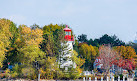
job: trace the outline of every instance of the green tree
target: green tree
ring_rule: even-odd
[[[11,22],[10,29],[10,31],[13,37],[10,37],[10,46],[8,48],[8,52],[7,50],[6,55],[5,64],[7,64],[7,62],[10,62],[10,64],[13,64],[19,61],[19,58],[17,57],[19,52],[17,48],[18,48],[16,42],[19,37],[19,33],[18,29],[15,24],[16,23]],[[15,60],[15,58],[16,58],[16,59]]]
[[[49,55],[46,59],[46,62],[44,66],[42,66],[41,71],[42,71],[42,75],[40,75],[44,78],[49,79],[61,79],[63,77],[64,73],[59,69],[57,59],[56,57],[49,57]]]
[[[83,35],[78,35],[78,37],[77,37],[79,42],[81,43],[86,42],[87,42],[88,38],[87,40],[87,35],[85,34],[81,34]]]
[[[87,42],[85,41],[87,44],[94,46],[99,47],[99,45],[110,44],[108,45],[114,46],[118,46],[125,45],[125,42],[124,42],[117,37],[116,35],[110,36],[106,34],[103,34],[105,35],[101,35],[103,36],[98,39],[91,40],[93,39],[87,40]]]
[[[41,29],[39,25],[35,24],[34,24],[30,26],[32,30],[35,30],[36,28]]]
[[[117,36],[113,35],[114,36],[110,36],[106,34],[103,35],[103,36],[99,38],[99,43],[100,45],[105,44],[109,44],[113,46],[118,46],[125,45],[125,43],[117,38]]]
[[[38,62],[40,66],[44,64],[46,61],[45,60],[45,56],[44,52],[40,50],[40,48],[36,45],[27,45],[29,46],[24,46],[24,47],[20,49],[20,57],[18,57],[23,59],[21,59],[22,67],[22,73],[24,76],[28,76],[28,78],[35,79],[37,78],[35,77],[33,76],[36,76],[38,72],[35,66],[36,66],[35,63]],[[26,75],[26,73],[27,71],[30,72],[30,74]],[[27,68],[29,70],[25,71]]]
[[[43,32],[42,30],[37,28],[33,29],[33,30],[25,25],[20,25],[19,28],[19,30],[13,22],[10,26],[11,26],[10,28],[10,32],[11,32],[13,36],[14,37],[10,38],[11,43],[9,47],[8,46],[8,50],[6,56],[7,60],[6,58],[6,63],[9,62],[10,62],[10,64],[14,65],[14,63],[18,63],[21,62],[21,58],[19,58],[20,56],[20,49],[26,46],[31,45],[35,45],[39,46],[39,43],[43,40],[42,36]]]
[[[78,45],[79,45],[78,40],[77,41],[75,37],[75,42],[73,46],[73,49],[77,51],[76,52],[80,53],[79,52]]]
[[[63,29],[64,27],[62,25],[60,26],[56,24],[57,25],[53,25],[51,24],[47,26],[44,26],[43,29],[43,34],[44,32],[43,36],[44,40],[43,40],[41,45],[40,45],[42,50],[48,55],[46,56],[54,56],[58,57],[60,53],[61,46],[61,42],[62,44],[65,40],[64,39],[64,34],[65,36]]]
[[[95,49],[96,48],[91,45],[90,46],[87,44],[82,44],[79,48],[79,52],[81,57],[84,59],[85,59],[85,64],[84,65],[85,69],[91,70],[92,68],[93,70],[93,63],[95,59],[95,58],[97,55],[97,48]]]
[[[22,63],[26,65],[32,64],[34,61],[38,61],[42,59],[43,57],[44,59],[44,54],[45,56],[44,51],[43,53],[37,45],[30,45],[28,46],[24,46],[24,47],[20,49],[20,54],[21,52],[20,57],[21,58],[22,58],[21,64]]]
[[[49,34],[45,34],[43,35],[44,41],[43,39],[42,44],[39,45],[42,47],[39,47],[43,50],[42,51],[46,53],[46,56],[55,56],[54,45],[53,35]]]

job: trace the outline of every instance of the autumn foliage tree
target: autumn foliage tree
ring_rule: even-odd
[[[136,54],[135,49],[130,46],[117,46],[113,48],[118,52],[121,57],[121,59],[117,61],[118,63],[117,64],[118,66],[128,70],[129,72],[134,69],[135,69],[135,62],[134,58]]]
[[[97,55],[97,48],[96,48],[91,45],[89,45],[85,43],[83,43],[79,48],[79,53],[81,57],[81,58],[85,59],[85,64],[84,65],[85,69],[91,70],[92,68],[93,70],[93,63]]]
[[[43,38],[43,36],[42,38],[43,33],[42,29],[37,28],[33,29],[30,29],[32,28],[25,26],[27,25],[20,25],[19,28],[20,35],[20,39],[24,41],[26,45],[32,45],[33,44],[38,45],[42,42]]]
[[[118,60],[120,56],[119,55],[115,50],[110,47],[110,45],[107,46],[103,45],[99,47],[99,57],[97,58],[100,58],[101,62],[100,60],[100,64],[103,64],[102,68],[106,70],[106,74],[107,72],[108,74],[109,70],[114,63],[114,62],[117,58]]]
[[[9,47],[11,44],[11,40],[12,40],[14,36],[13,35],[14,32],[12,32],[12,25],[13,25],[15,24],[11,21],[7,19],[0,19],[0,67],[4,66],[3,65],[3,61],[5,58],[6,52],[7,52]]]
[[[136,54],[135,49],[130,46],[117,46],[113,48],[120,54],[121,57],[122,55],[123,59],[132,59]]]
[[[7,19],[0,19],[0,69],[4,69],[8,68],[8,64],[6,63],[10,63],[9,66],[14,66],[9,73],[10,73],[12,78],[23,77],[25,78],[36,79],[37,77],[38,70],[36,69],[35,62],[38,62],[39,64],[41,74],[41,78],[44,79],[76,79],[80,77],[80,72],[81,74],[83,70],[93,70],[93,64],[96,58],[101,60],[99,64],[103,64],[102,68],[106,70],[106,73],[108,73],[110,68],[113,64],[128,70],[129,72],[133,69],[135,68],[135,58],[137,58],[135,50],[130,46],[122,46],[120,45],[125,45],[125,43],[117,38],[117,36],[110,36],[106,34],[99,38],[94,40],[90,39],[90,40],[87,39],[87,35],[83,34],[78,36],[75,40],[74,49],[71,57],[72,61],[76,63],[77,67],[75,68],[69,68],[68,74],[66,74],[63,70],[58,67],[59,63],[58,64],[59,57],[62,52],[62,50],[65,50],[65,45],[64,48],[61,44],[66,42],[64,39],[65,32],[64,31],[65,25],[61,25],[55,24],[56,25],[51,24],[43,26],[43,28],[40,28],[38,24],[34,24],[30,27],[26,25],[20,25],[17,27],[15,23]],[[73,32],[71,32],[71,35],[73,35]],[[111,44],[109,45],[103,45],[105,44]],[[112,48],[111,46],[117,46]],[[67,46],[66,44],[66,48],[67,50]],[[133,46],[135,49],[137,48]],[[65,60],[67,59],[62,59]]]

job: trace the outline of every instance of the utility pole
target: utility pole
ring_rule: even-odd
[[[34,61],[36,62],[36,68],[38,71],[38,81],[40,81],[40,74],[39,69],[39,65],[38,61]]]

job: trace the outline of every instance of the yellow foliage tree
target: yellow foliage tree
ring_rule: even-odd
[[[43,39],[42,34],[43,36],[43,31],[42,30],[38,28],[34,29],[30,29],[32,28],[25,26],[27,25],[20,25],[19,27],[20,35],[21,39],[25,42],[26,45],[33,45],[31,44],[35,45],[39,45],[42,41]]]
[[[76,64],[77,68],[76,69],[80,75],[81,72],[82,74],[82,69],[80,67],[85,63],[85,59],[83,59],[79,57],[78,58],[78,54],[74,49],[73,52],[72,59]]]
[[[85,64],[84,64],[87,69],[90,69],[88,68],[92,69],[93,63],[95,59],[95,58],[97,55],[97,48],[96,48],[91,45],[90,46],[87,44],[83,43],[79,48],[79,52],[82,58],[86,59],[85,62],[86,60]]]
[[[132,59],[136,54],[135,49],[130,46],[117,46],[113,48],[122,56],[120,57],[123,57],[125,59]]]
[[[7,19],[0,19],[0,67],[4,66],[3,65],[2,63],[5,57],[5,52],[8,50],[6,48],[10,45],[10,41],[9,41],[11,37],[12,39],[12,35],[10,31],[9,32],[10,29],[11,21]]]

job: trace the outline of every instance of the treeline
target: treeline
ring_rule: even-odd
[[[80,68],[83,64],[85,62],[84,59],[78,57],[78,53],[74,50],[73,52],[73,56],[70,58],[77,64],[77,68],[69,68],[69,72],[65,73],[64,69],[60,69],[58,63],[60,53],[61,55],[61,50],[62,50],[66,47],[62,48],[61,43],[65,43],[64,36],[65,34],[63,29],[65,28],[65,25],[53,25],[53,24],[42,26],[44,27],[39,27],[39,25],[35,24],[29,27],[25,25],[20,25],[17,27],[15,23],[7,19],[0,19],[0,64],[1,70],[5,70],[6,73],[2,74],[1,72],[0,77],[8,77],[10,76],[12,78],[23,78],[36,79],[39,72],[41,75],[41,79],[75,79],[79,77],[80,77],[80,73],[82,72],[82,68]]]
[[[75,42],[74,49],[78,52],[80,57],[85,59],[85,62],[82,67],[84,67],[84,70],[92,70],[94,69],[93,66],[95,59],[99,57],[100,55],[100,53],[98,53],[102,50],[98,50],[103,46],[101,45],[105,46],[109,46],[113,49],[117,51],[122,58],[128,60],[133,61],[133,64],[128,66],[125,66],[129,68],[131,65],[132,69],[136,67],[135,66],[137,63],[136,58],[137,60],[136,56],[136,52],[135,51],[137,50],[136,46],[137,48],[137,45],[136,44],[131,42],[126,44],[125,42],[119,39],[116,35],[110,36],[106,34],[102,35],[102,37],[94,39],[94,41],[91,37],[88,41],[87,36],[86,34],[80,34],[82,35],[78,35],[77,39],[79,40],[75,40]],[[134,62],[133,60],[134,58]],[[131,70],[130,68],[129,70]]]
[[[124,42],[120,40],[114,35],[115,36],[110,36],[106,34],[99,38],[94,40],[90,39],[90,40],[87,39],[87,35],[83,34],[76,37],[75,43],[73,47],[74,47],[74,50],[71,59],[76,63],[77,67],[75,68],[69,68],[69,71],[67,72],[60,68],[58,64],[59,56],[64,48],[62,48],[61,43],[65,43],[66,42],[64,39],[65,34],[63,30],[66,26],[64,24],[60,25],[53,25],[53,24],[42,26],[44,27],[39,27],[39,25],[35,24],[29,27],[25,25],[20,25],[17,27],[15,23],[7,19],[0,19],[0,64],[1,70],[6,70],[4,74],[0,73],[0,77],[4,77],[19,78],[23,78],[36,79],[39,72],[41,75],[41,79],[76,79],[82,77],[81,73],[85,70],[89,70],[90,71],[94,69],[93,64],[95,60],[100,54],[100,50],[99,50],[102,45],[111,45],[111,47],[115,47],[115,48],[124,59],[132,59],[135,54],[134,50],[131,46],[135,47],[136,49],[136,45],[133,43],[128,44],[128,47]],[[12,68],[13,69],[8,69],[8,68]]]
[[[109,44],[112,46],[121,46],[121,45],[125,46],[125,42],[124,42],[117,37],[116,35],[110,36],[106,34],[105,34],[101,37],[98,39],[94,39],[94,41],[91,37],[88,41],[87,36],[88,35],[83,34],[81,35],[79,35],[78,38],[78,42],[81,43],[85,42],[89,45],[92,45],[98,47],[100,46],[98,45]]]

